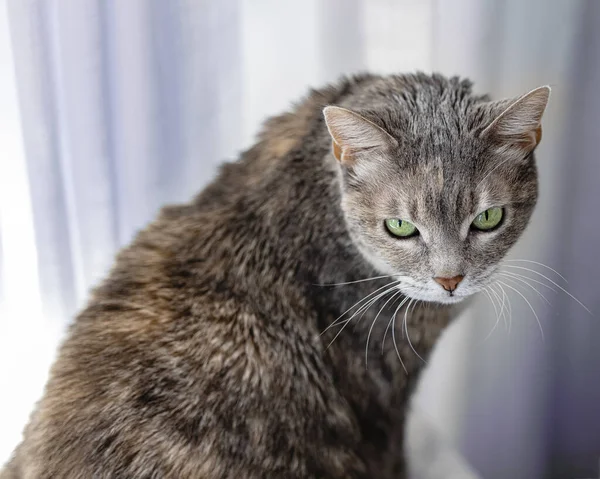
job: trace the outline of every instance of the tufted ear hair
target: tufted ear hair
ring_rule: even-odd
[[[384,129],[357,113],[347,109],[335,106],[326,106],[323,111],[327,127],[332,138],[332,147],[334,156],[343,164],[352,164],[355,158],[354,154],[359,151],[375,148],[382,148],[395,146],[399,143],[387,132]]]
[[[542,86],[531,91],[511,103],[481,133],[481,137],[492,139],[502,144],[514,146],[528,152],[532,150],[540,143],[542,135],[541,120],[550,96],[550,86]],[[505,104],[505,100],[497,103]]]

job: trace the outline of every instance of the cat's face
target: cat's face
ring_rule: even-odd
[[[474,127],[469,131],[444,128],[448,121],[420,117],[421,127],[410,132],[386,131],[362,117],[343,109],[326,112],[327,122],[334,139],[334,152],[341,162],[342,180],[342,205],[349,233],[361,253],[380,273],[394,275],[399,281],[398,288],[410,298],[441,303],[457,302],[481,290],[490,283],[500,261],[520,236],[528,222],[537,199],[537,175],[532,153],[540,138],[539,122],[548,97],[548,89],[540,89],[514,103],[505,113],[495,113],[493,105],[488,108],[491,119],[482,114],[483,128]],[[336,127],[341,125],[349,135],[351,146]],[[460,115],[477,115],[480,110],[475,106]]]
[[[537,198],[537,183],[533,160],[523,160],[517,167],[507,168],[499,167],[485,179],[485,171],[491,171],[504,159],[480,152],[487,161],[479,174],[442,165],[417,168],[395,168],[382,166],[369,181],[361,183],[351,176],[347,177],[342,202],[348,228],[355,243],[364,256],[383,274],[393,274],[402,280],[399,287],[406,295],[416,299],[446,303],[456,302],[479,291],[490,282],[496,266],[519,237],[528,222]],[[451,282],[439,278],[455,278]]]

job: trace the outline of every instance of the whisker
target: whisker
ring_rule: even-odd
[[[379,288],[366,296],[354,304],[344,312],[325,329],[320,333],[320,335],[324,334],[328,330],[336,325],[341,318],[342,318],[353,309],[360,304],[366,301],[375,294],[383,289],[399,284],[402,281],[398,280],[387,284]]]
[[[509,334],[512,321],[512,310],[510,302],[510,299],[501,285],[496,282],[490,285],[490,291],[493,292],[498,300],[501,301],[501,315],[506,329]],[[494,286],[498,286],[499,291],[494,290]],[[504,306],[506,303],[506,309]]]
[[[352,281],[336,283],[313,283],[314,286],[337,286],[354,284],[363,282],[372,281],[385,278],[401,276],[396,274],[392,274],[390,275],[384,275]]]
[[[405,309],[405,317],[414,300],[414,298],[411,298],[406,308]],[[404,331],[403,327],[401,327],[402,338],[404,339]],[[401,326],[403,326],[403,322],[402,324]]]
[[[568,283],[567,279],[560,273],[554,269],[547,265],[543,263],[537,261],[525,259],[507,259],[502,262],[525,262],[535,264],[544,267],[558,275],[565,283]]]
[[[499,304],[500,304],[500,316],[503,320],[503,322],[505,326],[506,329],[507,327],[507,319],[504,306],[505,304],[505,299],[506,295],[502,292],[502,296],[492,287],[495,285],[490,285],[490,290],[494,295],[497,299]]]
[[[354,325],[353,331],[357,331],[356,330],[360,322],[371,306],[384,297],[390,291],[386,291],[382,293],[375,298],[369,301],[369,303],[368,307],[362,307],[361,310],[362,312],[358,318]],[[356,314],[357,314],[361,311],[357,311]]]
[[[494,167],[484,176],[480,182],[476,185],[475,190],[477,190],[487,177],[491,175],[494,171],[509,161],[511,160],[509,159],[508,159],[501,162]]]
[[[590,314],[593,314],[582,302],[561,286],[557,283],[546,276],[532,269],[520,266],[503,265],[507,267],[514,268],[529,271],[540,276],[544,278],[565,293],[578,303],[581,306]]]
[[[413,346],[410,339],[408,329],[408,324],[407,326],[408,321],[407,318],[408,314],[407,314],[410,308],[410,303],[409,305],[406,309],[404,317],[404,326],[408,343],[410,347],[414,353],[419,359],[426,364],[427,363],[418,353]],[[413,312],[416,306],[416,305],[419,301],[418,299],[413,305]]]
[[[384,353],[384,349],[385,341],[388,331],[392,322],[393,316],[392,316],[389,321],[385,330],[382,342],[382,354]],[[398,308],[400,308],[411,298],[407,297],[404,297],[404,298],[399,305]]]
[[[500,315],[501,318],[503,322],[506,331],[508,328],[508,323],[507,319],[509,310],[507,302],[507,297],[505,293],[503,291],[497,292],[494,290],[497,296],[501,302]],[[506,308],[505,306],[506,303]]]
[[[353,330],[355,331],[363,317],[370,307],[374,302],[370,304],[368,308],[362,308],[362,313],[356,322]],[[374,299],[375,302],[382,298],[386,295],[392,290],[397,289],[396,286],[398,285],[393,285],[395,286],[381,293],[375,298]],[[358,314],[359,310],[355,313]],[[395,294],[391,297],[395,296]]]
[[[378,318],[383,310],[387,305],[391,301],[397,296],[401,294],[401,291],[398,291],[392,295],[384,304],[380,309],[375,317],[369,330],[366,342],[365,351],[365,368],[369,367],[368,366],[368,347],[371,335],[376,322]]]
[[[543,329],[540,321],[539,318],[531,304],[523,294],[515,288],[501,281],[498,281],[498,282],[511,289],[521,296],[523,299],[528,305],[535,317],[539,327],[541,334],[542,341],[545,342],[545,339]]]
[[[395,326],[396,316],[398,311],[402,305],[409,298],[406,298],[406,299],[402,301],[400,305],[395,310],[391,320],[392,322],[392,339],[396,354],[406,374],[408,374],[406,367],[403,362],[399,351],[398,349],[396,340],[395,335]]]
[[[518,276],[510,273],[511,272],[499,272],[498,274],[505,277],[506,280],[510,279],[513,281],[518,281],[525,284],[526,285],[534,291],[550,306],[552,306],[550,302],[548,300],[539,290],[529,283],[519,275]]]
[[[497,308],[493,300],[491,295],[486,288],[484,291],[485,292],[492,303],[493,306],[496,313],[496,320],[492,328],[485,338],[484,337],[484,342],[488,340],[489,338],[493,333],[499,324],[500,318]]]
[[[503,298],[506,298],[507,302],[507,310],[509,318],[508,323],[508,327],[507,334],[510,335],[510,333],[512,322],[512,307],[511,303],[510,298],[502,286],[502,285],[498,284],[498,286],[503,294]]]
[[[326,351],[339,336],[354,317],[362,311],[363,313],[367,310],[381,298],[383,297],[391,291],[391,288],[390,288],[376,297],[370,300],[364,305],[360,308],[348,319],[342,321],[343,325],[334,337],[330,342],[326,348]]]
[[[383,292],[378,295],[374,298],[370,300],[358,309],[351,317],[346,320],[342,321],[343,325],[342,327],[334,337],[328,345],[326,349],[328,349],[351,321],[357,315],[362,312],[361,318],[368,309],[380,299],[384,297],[389,293],[396,287],[391,286]]]
[[[547,288],[556,293],[560,292],[559,291],[549,285],[534,278],[532,278],[523,274],[510,271],[501,271],[498,273],[503,273],[512,275],[516,277],[519,277],[525,280],[534,282],[535,283],[539,284]]]
[[[405,310],[405,312],[403,322],[401,326],[402,337],[404,338],[404,331],[403,326],[406,321],[406,318],[409,311],[413,303],[414,299],[415,298],[411,298],[411,299]]]
[[[497,308],[496,303],[493,299],[489,291],[487,285],[485,288],[484,286],[483,292],[486,293],[487,296],[490,300],[495,312],[497,317],[498,317],[499,313]],[[490,289],[491,291],[491,287],[490,285]],[[496,298],[497,299],[498,299],[497,295]]]

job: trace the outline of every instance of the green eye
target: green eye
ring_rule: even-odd
[[[385,224],[390,233],[396,236],[406,238],[418,234],[418,230],[413,224],[406,221],[399,219],[393,218],[391,219],[386,219]]]
[[[503,216],[503,212],[502,208],[496,207],[492,207],[480,213],[475,219],[472,223],[472,225],[475,229],[483,231],[488,231],[493,229],[499,225],[501,221]]]

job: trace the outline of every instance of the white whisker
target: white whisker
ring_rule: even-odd
[[[528,305],[535,317],[539,327],[541,334],[542,341],[545,342],[545,339],[543,329],[540,321],[539,318],[531,304],[523,294],[515,288],[501,281],[498,281],[498,282],[511,289],[521,296],[523,299]]]
[[[326,348],[327,349],[329,348],[346,327],[352,320],[357,315],[362,312],[366,312],[374,304],[381,298],[391,291],[387,290],[376,297],[370,300],[364,305],[359,308],[351,317],[341,322],[343,325],[334,337],[330,342]]]
[[[410,339],[408,329],[408,325],[407,314],[410,308],[410,303],[409,305],[406,309],[404,317],[404,326],[408,343],[410,347],[414,353],[422,362],[427,363],[418,353],[413,346]],[[418,299],[413,305],[413,312],[416,306],[416,305],[419,301]]]
[[[529,271],[544,278],[569,296],[574,300],[581,306],[590,314],[592,313],[582,302],[561,286],[557,283],[546,276],[532,269],[520,266],[504,265],[507,267],[519,269]]]
[[[397,296],[401,294],[401,291],[398,291],[392,295],[384,304],[375,317],[369,330],[366,342],[365,351],[365,368],[367,368],[368,364],[368,347],[371,335],[376,322],[378,318],[383,310],[387,305],[391,301]]]
[[[500,319],[499,313],[495,303],[492,299],[492,297],[490,293],[489,293],[487,289],[482,290],[485,292],[492,303],[493,306],[496,313],[496,320],[492,328],[485,338],[484,337],[484,342],[488,340],[489,338],[493,333],[497,327],[499,323]]]
[[[491,175],[495,170],[509,161],[511,161],[510,157],[509,159],[503,161],[498,164],[489,171],[476,186],[475,189],[477,190],[479,187],[487,177]]]
[[[341,318],[342,318],[353,309],[360,304],[366,301],[371,297],[381,290],[389,287],[398,285],[400,283],[400,279],[387,284],[379,288],[366,296],[354,304],[344,312],[325,329],[320,333],[320,335],[324,334],[328,330],[336,325]]]
[[[312,285],[317,286],[337,286],[354,284],[363,282],[372,281],[379,279],[387,278],[392,277],[397,277],[401,275],[392,274],[390,275],[384,275],[378,276],[352,281],[336,283],[316,283]]]
[[[529,283],[519,275],[512,274],[509,272],[500,272],[499,275],[504,276],[506,280],[510,279],[515,282],[518,281],[525,284],[526,285],[534,291],[550,306],[552,306],[550,302],[548,300],[539,290]]]
[[[533,282],[541,285],[547,288],[556,293],[558,293],[558,290],[549,285],[534,278],[524,275],[520,273],[516,273],[511,271],[501,271],[498,273],[503,273],[512,275],[516,277],[519,277],[525,280]]]
[[[558,275],[565,283],[568,283],[567,279],[561,274],[557,271],[549,266],[543,263],[536,261],[524,259],[507,259],[502,262],[525,262],[535,264],[544,267]]]
[[[396,340],[395,335],[395,322],[397,313],[400,308],[408,298],[405,298],[401,303],[395,310],[391,320],[392,324],[392,338],[396,354],[402,365],[404,369],[406,374],[408,374],[406,367],[403,362],[399,351],[398,349]]]
[[[384,353],[384,349],[385,341],[388,331],[392,322],[393,316],[392,316],[389,321],[385,330],[382,342],[382,354]],[[407,297],[404,297],[404,298],[399,305],[398,308],[400,308],[411,298]]]
[[[386,290],[386,291],[382,293],[372,300],[369,303],[368,307],[362,307],[361,310],[362,311],[360,315],[356,321],[353,328],[353,331],[357,331],[356,330],[360,322],[371,306],[381,299],[387,294],[390,292]],[[357,314],[361,311],[357,311],[356,314]]]
[[[343,326],[334,337],[328,345],[326,349],[328,349],[351,321],[357,315],[362,312],[361,318],[368,309],[380,299],[389,293],[394,289],[396,289],[395,286],[391,286],[383,292],[378,295],[359,308],[351,317],[343,321]]]
[[[506,298],[507,302],[507,310],[509,318],[508,323],[508,327],[507,334],[510,335],[510,333],[512,322],[512,307],[511,303],[510,298],[502,286],[502,285],[498,284],[498,286],[503,294],[503,298]]]
[[[495,312],[497,318],[499,315],[498,310],[496,304],[487,288],[488,288],[486,285],[482,291],[485,293],[490,300]],[[491,285],[490,287],[490,292],[491,290]],[[497,299],[498,299],[497,295],[496,298]]]
[[[506,329],[507,327],[507,319],[505,311],[505,300],[506,296],[502,291],[502,296],[492,287],[495,285],[490,285],[490,290],[494,295],[497,299],[499,304],[500,304],[500,316],[504,323]]]

